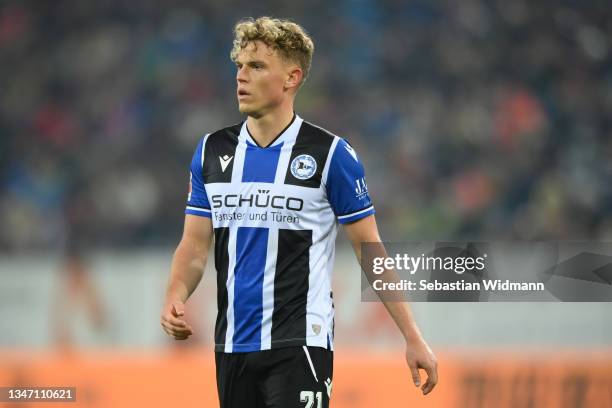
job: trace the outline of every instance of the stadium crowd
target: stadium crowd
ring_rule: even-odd
[[[199,136],[240,120],[235,98],[235,68],[229,57],[233,26],[241,17],[265,15],[294,18],[312,33],[316,47],[311,74],[297,99],[297,114],[348,139],[365,162],[368,183],[384,238],[390,241],[450,239],[612,239],[612,8],[604,1],[569,1],[543,2],[497,0],[439,1],[361,0],[290,2],[207,1],[156,2],[63,0],[56,2],[2,2],[0,12],[0,251],[44,250],[176,244],[181,230],[190,159]]]

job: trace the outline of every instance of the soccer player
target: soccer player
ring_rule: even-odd
[[[240,112],[246,115],[246,121],[205,135],[198,143],[190,166],[190,184],[183,235],[174,255],[161,321],[164,330],[178,341],[189,337],[193,331],[184,318],[184,304],[199,283],[213,239],[218,295],[218,313],[215,328],[215,348],[218,393],[221,408],[270,407],[328,407],[332,384],[334,310],[331,285],[337,225],[342,223],[359,260],[361,242],[380,242],[372,204],[366,186],[363,167],[357,154],[346,140],[302,119],[293,111],[294,99],[309,73],[314,44],[302,27],[290,21],[262,17],[240,21],[236,26],[231,57],[237,68],[237,97]],[[406,340],[406,359],[416,386],[421,386],[419,368],[427,371],[427,380],[422,386],[422,393],[428,394],[437,383],[437,361],[421,335],[406,302],[384,302]]]

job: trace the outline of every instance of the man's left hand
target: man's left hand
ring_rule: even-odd
[[[427,374],[427,380],[421,387],[424,396],[433,390],[437,383],[438,379],[437,366],[438,366],[436,357],[424,340],[420,339],[413,342],[408,342],[406,352],[406,360],[412,374],[413,381],[418,388],[421,384],[419,369],[423,369]]]

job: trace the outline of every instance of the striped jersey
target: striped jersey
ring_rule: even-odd
[[[363,167],[356,153],[347,141],[294,115],[290,124],[266,147],[259,146],[249,133],[245,122],[206,135],[197,145],[190,168],[190,187],[185,214],[211,217],[214,231],[218,313],[215,328],[215,352],[249,352],[289,346],[316,346],[333,350],[334,312],[331,283],[337,225],[363,218],[374,213],[365,180]]]

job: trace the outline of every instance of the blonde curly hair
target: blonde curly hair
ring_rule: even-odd
[[[287,19],[278,19],[264,16],[256,19],[250,18],[239,21],[234,28],[234,34],[233,47],[230,54],[231,60],[235,62],[241,50],[245,48],[249,43],[259,40],[278,52],[280,56],[286,60],[297,64],[302,70],[303,74],[302,83],[306,80],[310,69],[314,48],[314,44],[312,40],[303,28],[299,25]]]

